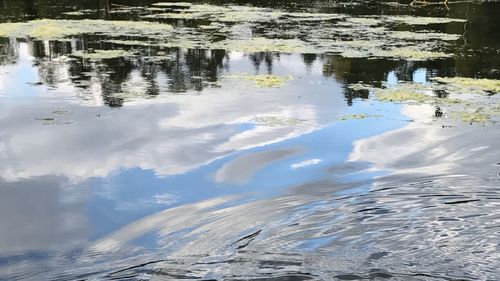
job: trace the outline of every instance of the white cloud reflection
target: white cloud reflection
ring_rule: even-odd
[[[304,68],[301,75],[281,89],[260,89],[233,79],[223,79],[220,88],[206,89],[202,94],[192,92],[176,95],[166,94],[154,99],[137,99],[125,104],[122,109],[112,109],[105,107],[84,107],[71,92],[76,88],[68,83],[65,75],[57,88],[49,91],[43,86],[23,86],[22,95],[30,94],[33,98],[21,104],[15,100],[20,94],[14,95],[0,105],[1,113],[0,124],[2,128],[0,135],[0,177],[8,181],[15,181],[39,176],[52,175],[64,176],[75,182],[94,177],[105,177],[115,170],[137,168],[153,170],[158,176],[181,174],[238,151],[277,142],[311,132],[324,126],[340,114],[345,106],[340,85],[333,81],[324,79],[319,68],[309,75]],[[2,66],[8,70],[17,69],[16,78],[10,75],[0,76],[1,83],[8,83],[11,90],[16,85],[24,85],[36,76],[37,68],[21,63],[13,66]],[[274,117],[304,120],[301,124],[273,126],[255,124],[256,118],[267,118]],[[285,73],[295,65],[304,65],[299,56],[283,56],[273,68],[279,73]],[[245,60],[237,62],[236,69],[249,72],[253,69],[251,62]],[[141,86],[140,77],[132,73],[130,83]],[[319,80],[325,82],[310,85],[304,84],[302,79]],[[95,88],[94,99],[98,101],[101,93]],[[65,68],[64,63],[57,63],[58,67]],[[54,114],[62,110],[65,114]],[[19,76],[20,72],[30,74]]]

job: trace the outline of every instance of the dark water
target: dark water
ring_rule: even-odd
[[[287,1],[209,1],[209,5],[249,5],[289,12],[316,13],[362,17],[399,15],[461,19],[466,21],[419,25],[383,23],[391,31],[428,32],[456,35],[456,40],[436,40],[429,48],[451,54],[442,58],[418,60],[375,56],[352,57],[337,51],[242,51],[220,48],[167,47],[159,44],[125,44],[110,40],[146,42],[152,38],[87,32],[62,39],[45,39],[12,35],[0,38],[0,280],[500,280],[500,132],[497,123],[467,125],[456,120],[438,118],[433,105],[408,105],[379,101],[367,90],[356,90],[348,85],[359,83],[377,86],[405,81],[426,84],[432,77],[449,76],[500,79],[500,3],[494,1],[418,7],[410,7],[410,1],[391,2]],[[144,20],[145,8],[157,1],[2,1],[0,22],[24,22],[35,19],[67,19]],[[210,37],[210,42],[234,37],[248,40],[259,37],[289,39],[295,33],[304,42],[337,26],[338,22],[302,23],[263,21],[244,21],[226,26],[230,31],[221,35],[192,30],[210,23],[203,19],[170,19],[149,17],[148,21],[172,24],[175,30],[188,30],[190,38]],[[275,75],[288,78],[281,87],[258,87],[241,77],[242,73]],[[135,55],[94,61],[72,56],[82,50],[92,55],[95,50],[128,50]],[[327,34],[330,41],[361,38],[366,42],[377,39],[370,29],[364,34],[356,28]],[[402,47],[427,43],[392,39],[386,44]],[[356,119],[348,116],[361,113],[371,118]],[[497,95],[492,94],[488,103],[499,103]],[[83,15],[64,13],[84,10]]]

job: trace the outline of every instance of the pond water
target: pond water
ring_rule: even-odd
[[[447,4],[403,1],[210,1],[201,2],[26,0],[3,0],[0,4],[0,280],[500,280],[500,98],[500,1],[458,1]]]

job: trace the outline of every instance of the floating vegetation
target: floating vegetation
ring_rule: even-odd
[[[364,113],[359,113],[361,114],[351,114],[345,115],[340,118],[340,120],[344,120],[359,119],[364,119],[368,117],[368,115]]]
[[[466,20],[462,19],[446,18],[430,17],[426,17],[404,16],[389,16],[385,18],[388,20],[386,21],[393,21],[391,22],[401,23],[409,25],[424,25],[439,24],[454,23],[452,22],[461,23],[466,22]]]
[[[152,4],[152,6],[167,7],[188,7],[192,6],[192,3],[186,2],[158,2],[160,3],[156,3]]]
[[[288,118],[273,116],[264,116],[260,117],[255,117],[254,121],[257,125],[269,127],[279,127],[292,126],[296,126],[304,122],[305,120],[298,119],[294,118]]]
[[[145,41],[133,40],[106,40],[105,42],[117,45],[132,46],[140,46],[147,47],[154,46],[158,46],[158,43],[154,42]]]
[[[451,54],[447,54],[442,52],[438,52],[421,50],[414,48],[397,48],[389,50],[383,50],[379,52],[374,52],[373,55],[376,56],[390,58],[396,58],[403,59],[411,61],[421,61],[437,59],[445,58],[453,56]]]
[[[414,61],[431,60],[452,57],[451,53],[446,52],[448,43],[459,39],[461,35],[426,31],[407,31],[394,30],[394,22],[412,24],[413,17],[391,16],[352,17],[344,14],[340,14],[288,12],[281,10],[248,6],[219,6],[204,4],[194,4],[187,2],[161,2],[149,7],[133,7],[134,11],[138,9],[140,18],[155,20],[159,19],[178,20],[203,20],[203,25],[196,21],[187,25],[183,24],[174,28],[168,24],[144,21],[70,20],[37,20],[24,23],[8,23],[0,24],[0,37],[32,38],[42,40],[62,40],[85,34],[93,34],[107,36],[107,41],[114,44],[140,47],[222,49],[231,51],[250,52],[313,53],[333,53],[350,58],[384,58]],[[462,21],[457,19],[437,18],[417,18],[420,24],[436,24]],[[265,27],[271,22],[276,23],[274,28]],[[245,31],[260,30],[251,32],[245,37]]]
[[[347,18],[347,22],[364,25],[369,26],[374,26],[378,25],[382,23],[383,22],[378,19],[374,18],[357,17]]]
[[[468,93],[472,93],[493,94],[500,93],[500,80],[486,79],[481,79],[458,77],[447,78],[443,77],[436,77],[432,80],[442,83],[446,84],[451,87],[454,92]]]
[[[82,11],[70,11],[72,12],[67,12],[63,13],[64,15],[73,16],[83,16],[87,14]]]
[[[377,100],[381,101],[390,102],[410,102],[410,101],[422,103],[431,101],[433,98],[423,93],[418,92],[414,91],[409,91],[404,89],[394,88],[387,88],[385,89],[376,89],[375,91]]]
[[[133,36],[133,35],[146,37],[151,36],[156,36],[169,34],[172,30],[172,26],[164,24],[148,22],[122,21],[90,20],[89,19],[81,20],[55,20],[44,19],[40,20],[36,20],[23,23],[6,23],[0,24],[0,37],[14,37],[25,38],[27,37],[41,40],[60,39],[67,37],[75,36],[81,34],[99,34],[112,37],[125,36]]]
[[[452,115],[457,117],[464,122],[469,123],[484,123],[490,120],[491,119],[491,115],[481,111],[481,109],[478,109],[471,112],[469,111],[461,111],[452,113]]]
[[[442,110],[448,113],[447,116],[453,119],[460,120],[466,123],[485,123],[493,120],[493,117],[500,116],[500,104],[492,102],[491,98],[485,96],[485,93],[498,91],[498,80],[466,78],[457,77],[453,78],[442,78],[438,77],[425,84],[410,82],[399,82],[395,85],[389,85],[385,88],[375,87],[363,84],[354,84],[347,86],[351,89],[356,90],[365,90],[370,92],[376,100],[384,102],[392,102],[416,104],[432,104],[438,106]],[[455,95],[451,97],[438,97],[436,93],[444,92]],[[473,96],[465,96],[462,94],[472,94]]]
[[[242,79],[253,82],[255,86],[263,88],[279,88],[285,85],[286,82],[293,79],[293,76],[290,75],[282,76],[266,74],[252,75],[245,73],[240,74],[228,76],[230,78],[238,79]]]
[[[96,50],[92,52],[85,52],[81,51],[75,52],[74,51],[73,56],[80,57],[84,59],[96,60],[109,59],[125,57],[133,56],[133,54],[127,51],[123,50]]]
[[[401,31],[394,31],[388,34],[388,36],[395,39],[406,40],[425,41],[432,40],[451,41],[455,41],[459,39],[460,39],[461,35],[455,34],[442,33],[432,32],[421,32]]]
[[[212,45],[216,48],[220,48],[234,51],[251,52],[278,52],[287,53],[300,52],[304,50],[304,43],[299,40],[291,39],[270,39],[259,37],[248,40],[231,40],[223,41],[217,44]]]

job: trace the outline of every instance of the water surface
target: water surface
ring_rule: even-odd
[[[395,87],[402,84],[429,85],[435,76],[500,79],[500,3],[494,1],[411,7],[409,1],[334,2],[330,1],[210,1],[193,4],[153,5],[156,1],[5,1],[0,4],[0,22],[27,25],[0,38],[0,280],[496,280],[500,278],[500,165],[498,115],[485,122],[463,122],[446,111],[442,117],[434,104],[383,102],[368,87]],[[488,108],[500,104],[495,91],[481,98],[470,97],[472,106]],[[171,31],[145,25],[141,31],[117,20],[173,26]],[[75,24],[88,29],[84,19],[105,20],[91,26],[97,30],[75,31]]]

